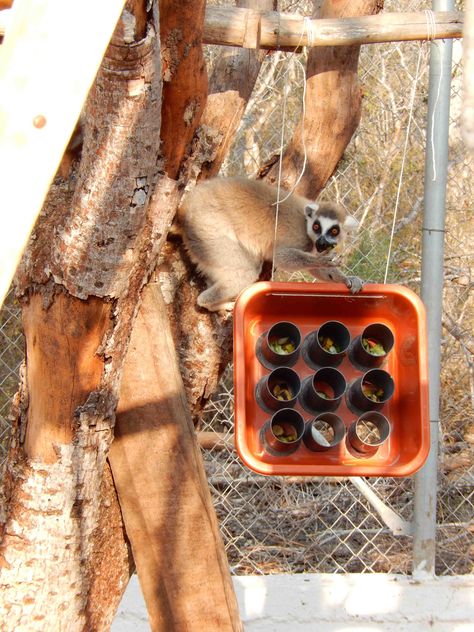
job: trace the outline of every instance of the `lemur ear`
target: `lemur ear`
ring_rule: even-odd
[[[345,219],[343,224],[345,228],[348,232],[352,232],[356,230],[359,226],[359,222],[351,215],[347,215]]]
[[[317,212],[319,208],[319,204],[315,203],[309,203],[304,209],[304,214],[306,218],[312,218],[313,214]]]

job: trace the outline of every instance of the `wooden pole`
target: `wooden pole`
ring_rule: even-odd
[[[253,48],[291,50],[304,46],[313,47],[369,44],[385,42],[453,38],[462,36],[463,14],[458,12],[434,12],[434,34],[432,24],[426,12],[391,13],[351,18],[319,19],[308,19],[298,15],[273,12],[259,13],[250,9],[221,7],[207,7],[206,12],[203,39],[206,44],[215,44]],[[259,28],[254,27],[259,19]],[[248,24],[252,24],[251,31]]]
[[[306,19],[299,15],[274,12],[260,12],[253,9],[211,6],[206,8],[203,37],[203,43],[256,49],[281,50],[293,50],[300,47],[335,46],[370,44],[394,41],[403,41],[459,38],[463,36],[464,13],[452,11],[433,12],[434,24],[429,18],[426,12],[390,13],[346,19]],[[0,36],[4,34],[8,27],[7,23],[9,11],[0,12]]]

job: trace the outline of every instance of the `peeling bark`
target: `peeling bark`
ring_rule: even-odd
[[[169,177],[173,178],[177,177],[183,156],[186,152],[202,114],[205,105],[207,93],[207,73],[202,48],[202,27],[204,18],[205,0],[184,0],[178,3],[168,0],[160,0],[160,27],[162,46],[163,80],[162,127],[161,132],[162,150],[165,161],[165,168]]]
[[[151,196],[155,189],[166,198],[166,179],[161,178],[158,149],[161,103],[161,78],[159,54],[158,15],[149,15],[146,38],[130,43],[123,38],[134,39],[121,18],[85,107],[84,148],[81,163],[66,181],[57,176],[17,275],[17,289],[22,301],[26,344],[26,365],[17,401],[15,426],[5,474],[5,513],[2,517],[0,610],[3,630],[108,630],[132,568],[115,494],[107,476],[106,459],[112,436],[121,370],[141,289],[154,265],[171,218],[165,209],[157,214]]]
[[[213,160],[204,164],[199,177],[203,179],[216,175],[233,141],[236,130],[242,117],[253,90],[265,53],[249,49],[243,49],[235,47],[223,47],[221,54],[214,67],[210,82],[208,99],[201,123],[219,134],[221,139]],[[236,6],[262,11],[276,10],[276,3],[272,0],[238,0]]]

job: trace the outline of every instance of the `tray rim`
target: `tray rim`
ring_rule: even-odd
[[[252,470],[262,475],[289,476],[379,476],[402,477],[410,476],[420,469],[427,459],[430,449],[428,375],[428,363],[426,345],[423,349],[423,341],[427,341],[426,314],[424,305],[420,297],[408,287],[397,284],[385,284],[373,283],[365,285],[360,293],[354,295],[342,285],[331,283],[321,283],[270,281],[262,281],[249,286],[241,292],[235,303],[233,324],[234,344],[233,356],[234,369],[235,425],[234,432],[236,450],[241,461]],[[241,420],[238,403],[238,399],[243,399],[243,407],[245,411],[245,400],[237,383],[241,372],[239,357],[243,357],[244,345],[244,337],[236,334],[243,329],[245,312],[249,304],[260,295],[269,293],[276,294],[281,293],[295,295],[327,296],[334,295],[356,298],[374,296],[388,297],[401,295],[410,302],[417,319],[418,343],[418,371],[420,383],[421,434],[422,438],[418,452],[412,460],[402,465],[367,464],[347,465],[341,464],[329,466],[325,465],[281,464],[266,463],[256,458],[242,439],[245,422]]]

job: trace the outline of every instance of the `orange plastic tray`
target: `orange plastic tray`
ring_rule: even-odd
[[[354,295],[340,285],[330,284],[262,282],[254,284],[242,292],[235,305],[234,320],[235,443],[240,459],[250,468],[258,473],[270,475],[345,476],[408,476],[423,466],[429,450],[428,386],[427,369],[425,313],[421,300],[409,289],[395,285],[366,285],[360,294]],[[260,408],[255,397],[255,389],[259,380],[270,372],[258,359],[255,352],[258,338],[278,321],[289,321],[298,326],[303,338],[327,320],[338,320],[348,328],[352,341],[369,324],[378,322],[387,325],[395,336],[394,346],[382,368],[390,373],[395,383],[394,395],[379,411],[389,419],[392,429],[390,436],[374,455],[361,457],[346,441],[324,452],[312,452],[302,443],[292,455],[275,456],[267,452],[260,439],[260,430],[272,415]],[[338,367],[348,384],[365,373],[352,365],[347,355]],[[358,416],[349,410],[344,396],[336,412],[341,418],[347,428]],[[314,371],[300,355],[293,368],[302,380]],[[305,421],[314,418],[298,402],[294,408],[301,413]]]

